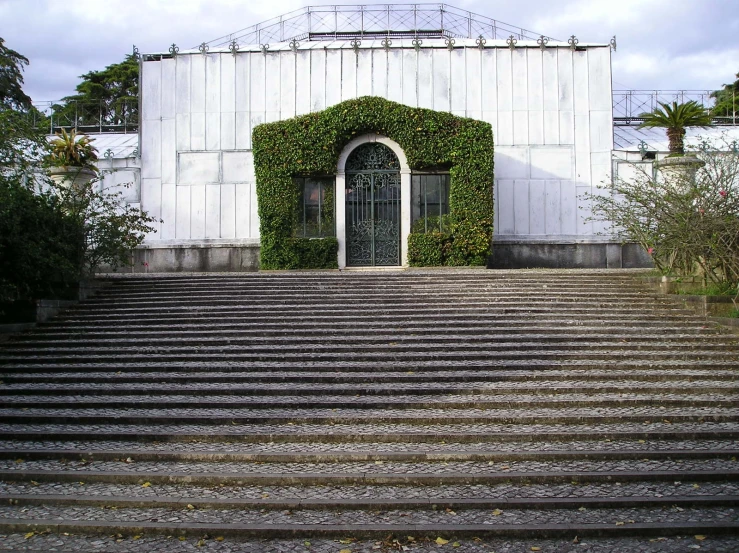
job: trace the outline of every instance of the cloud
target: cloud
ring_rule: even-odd
[[[185,50],[305,6],[301,0],[278,0],[246,3],[242,0],[105,0],[77,0],[73,3],[54,0],[0,0],[1,35],[10,47],[27,56],[32,63],[26,73],[26,92],[35,99],[49,99],[73,93],[79,75],[121,61],[135,43],[143,53],[165,52],[173,42]],[[453,6],[536,32],[563,39],[575,33],[582,42],[607,42],[614,34],[618,36],[619,50],[613,55],[613,75],[616,87],[673,89],[678,88],[716,88],[732,79],[739,68],[736,44],[739,16],[735,0],[701,0],[700,4],[687,0],[558,0],[529,0],[524,3],[507,0],[455,0]],[[344,4],[359,4],[359,0],[344,0]]]
[[[613,72],[626,81],[643,83],[643,88],[652,89],[666,89],[661,83],[670,83],[672,89],[714,90],[720,88],[723,84],[733,80],[733,76],[739,69],[739,48],[721,50],[708,50],[671,58],[665,51],[658,54],[635,52],[615,55],[613,59]]]

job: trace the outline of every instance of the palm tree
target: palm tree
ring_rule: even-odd
[[[686,127],[705,127],[711,125],[711,117],[705,107],[694,101],[690,101],[679,104],[674,100],[671,105],[659,102],[660,107],[656,108],[652,111],[641,114],[644,119],[639,128],[651,127],[658,128],[665,128],[668,136],[670,154],[677,155],[684,155],[684,137],[686,133]]]

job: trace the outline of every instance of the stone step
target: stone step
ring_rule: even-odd
[[[657,403],[667,408],[683,407],[687,408],[700,407],[732,408],[739,405],[739,388],[734,392],[699,396],[685,393],[678,394],[633,392],[629,393],[593,393],[589,394],[567,393],[546,396],[539,394],[510,394],[505,396],[489,397],[467,394],[406,395],[398,391],[396,395],[382,398],[352,395],[337,399],[325,393],[266,397],[244,397],[231,395],[211,396],[201,400],[188,395],[99,397],[92,399],[83,394],[72,397],[36,396],[5,397],[1,411],[20,408],[31,413],[48,409],[144,409],[148,410],[165,409],[181,409],[211,411],[214,404],[227,409],[331,409],[337,407],[344,409],[435,409],[441,408],[491,410],[537,408],[550,408],[563,409],[596,407],[607,408],[636,407],[650,407]]]
[[[103,436],[98,440],[69,440],[62,443],[54,439],[0,440],[0,448],[8,459],[29,459],[33,455],[49,456],[51,452],[68,460],[100,459],[98,453],[107,455],[115,460],[135,461],[148,460],[140,455],[170,454],[201,455],[207,461],[210,455],[247,455],[254,460],[269,461],[282,460],[287,455],[325,461],[348,456],[355,460],[387,460],[392,456],[414,460],[470,460],[483,455],[488,460],[534,459],[548,454],[584,458],[605,454],[617,457],[640,459],[646,456],[708,456],[720,454],[736,457],[739,442],[726,438],[727,432],[712,438],[692,438],[689,432],[683,438],[637,439],[643,435],[631,432],[612,439],[593,434],[581,434],[574,439],[551,434],[541,434],[548,441],[479,441],[460,442],[443,440],[398,442],[332,441],[212,441],[166,442],[125,439],[113,440]]]
[[[196,313],[202,316],[255,315],[262,317],[275,317],[296,316],[307,310],[314,317],[333,315],[351,319],[366,319],[380,315],[391,315],[396,319],[402,316],[411,320],[436,315],[504,314],[509,316],[515,314],[530,318],[536,315],[547,315],[555,308],[559,316],[575,315],[599,317],[606,314],[621,316],[630,315],[641,316],[645,314],[680,315],[693,314],[692,310],[681,308],[674,303],[638,305],[634,303],[584,302],[578,303],[543,299],[530,303],[514,299],[507,301],[472,302],[465,304],[449,301],[429,302],[421,303],[410,297],[405,301],[389,301],[384,304],[359,302],[356,306],[340,301],[315,304],[297,302],[272,305],[248,301],[239,302],[209,303],[201,305],[188,305],[184,304],[155,306],[128,304],[115,308],[109,307],[103,312],[92,306],[80,305],[67,311],[66,317],[79,319],[92,318],[107,320],[126,316],[155,317],[174,317]]]
[[[727,441],[730,447],[739,437],[739,422],[694,421],[687,422],[664,419],[658,421],[581,423],[572,425],[547,423],[539,421],[527,424],[493,423],[423,425],[406,423],[391,424],[367,422],[359,424],[344,423],[324,424],[304,422],[300,424],[287,423],[206,425],[179,423],[154,426],[150,424],[92,424],[85,427],[75,424],[48,423],[44,424],[0,424],[0,440],[25,441],[35,442],[53,440],[63,442],[97,440],[136,441],[149,444],[153,442],[178,443],[187,448],[193,443],[273,444],[293,444],[318,443],[353,447],[357,444],[414,444],[433,443],[442,445],[449,443],[519,444],[538,440],[544,449],[553,444],[577,441],[595,442],[609,440],[649,444],[659,440],[688,441],[702,440]]]
[[[367,355],[379,356],[414,355],[424,356],[441,354],[446,357],[453,356],[462,359],[483,355],[514,357],[521,355],[546,357],[572,353],[581,356],[591,353],[595,356],[614,355],[625,351],[634,357],[637,353],[656,356],[667,353],[670,358],[682,355],[714,356],[724,352],[731,358],[737,359],[736,349],[732,344],[720,341],[712,342],[707,340],[697,349],[694,343],[682,341],[643,341],[633,340],[569,341],[565,340],[543,341],[505,341],[479,340],[475,337],[458,336],[451,332],[446,337],[415,343],[411,340],[392,336],[368,340],[319,338],[315,340],[261,340],[257,341],[219,340],[191,340],[183,344],[182,340],[155,341],[140,343],[133,341],[123,343],[112,341],[101,346],[97,343],[63,342],[45,347],[34,344],[9,344],[0,355],[0,360],[21,356],[27,358],[49,356],[61,360],[73,353],[75,357],[90,356],[94,357],[115,354],[122,358],[128,355],[180,356],[184,355],[203,356],[213,352],[223,360],[235,355],[242,357],[274,358],[277,351],[281,357],[325,355],[358,358]]]
[[[221,294],[206,297],[187,295],[174,295],[170,297],[153,294],[149,297],[138,298],[94,299],[83,301],[69,309],[70,313],[90,311],[101,307],[119,311],[133,308],[134,302],[158,310],[173,307],[186,308],[228,306],[252,306],[257,303],[264,308],[278,309],[286,305],[293,305],[300,308],[316,307],[325,309],[342,305],[348,308],[355,306],[371,306],[374,310],[394,306],[405,307],[422,302],[425,309],[452,304],[463,306],[505,306],[517,303],[526,305],[557,304],[576,306],[596,305],[618,309],[630,304],[641,304],[648,309],[670,309],[676,307],[676,303],[667,296],[648,296],[644,294],[611,294],[569,293],[564,291],[553,294],[496,293],[494,297],[490,293],[470,294],[407,293],[399,294],[302,294],[278,293],[273,295]]]
[[[220,499],[201,495],[198,490],[188,490],[192,496],[151,496],[144,498],[136,498],[137,486],[96,484],[94,488],[112,488],[126,495],[86,495],[79,485],[54,484],[48,488],[64,492],[43,494],[34,490],[34,494],[28,494],[26,485],[19,488],[19,493],[0,493],[0,503],[21,506],[42,505],[88,507],[115,509],[137,508],[146,509],[158,508],[181,509],[189,505],[195,509],[230,509],[315,510],[324,509],[349,510],[416,510],[423,509],[440,510],[451,515],[450,511],[466,509],[553,509],[603,509],[652,507],[671,508],[677,506],[682,508],[713,507],[734,507],[739,505],[739,494],[732,495],[725,492],[721,486],[710,486],[716,488],[716,493],[711,495],[673,495],[662,497],[631,495],[627,497],[587,497],[547,498],[534,496],[517,498],[471,498],[467,495],[440,499],[436,497],[412,499],[405,498],[309,499],[297,494],[295,498],[286,498]],[[674,487],[660,482],[649,483],[652,488],[669,490]],[[643,485],[626,484],[626,490],[643,490]]]
[[[528,461],[540,462],[585,461],[601,462],[610,461],[651,461],[674,460],[727,459],[733,463],[738,471],[739,443],[733,449],[722,444],[715,448],[694,447],[687,449],[648,449],[644,446],[628,450],[618,450],[613,447],[617,444],[607,443],[609,447],[574,450],[523,451],[524,447],[511,451],[489,451],[458,446],[456,450],[436,451],[432,444],[427,451],[419,449],[401,451],[385,451],[379,450],[351,451],[334,446],[334,450],[308,451],[305,445],[285,447],[280,451],[223,451],[224,444],[207,443],[207,449],[180,451],[172,451],[170,447],[147,448],[135,447],[130,449],[119,443],[109,450],[94,448],[87,450],[26,448],[22,443],[17,447],[0,449],[0,460],[13,461],[17,464],[33,461],[47,461],[78,462],[84,465],[101,462],[113,463],[181,463],[185,462],[204,463],[343,463],[374,462],[378,464],[398,462],[413,463],[436,462],[450,463],[469,462],[487,462],[489,466],[499,464],[507,470],[513,463]]]
[[[533,303],[544,302],[611,304],[615,306],[631,302],[660,306],[671,305],[673,300],[664,295],[635,291],[600,291],[596,292],[564,289],[552,291],[546,287],[526,291],[518,289],[488,291],[462,292],[457,290],[439,291],[408,291],[396,292],[389,290],[305,291],[298,290],[252,291],[236,291],[214,290],[207,292],[161,292],[154,290],[146,294],[119,294],[106,297],[95,296],[79,303],[77,308],[106,307],[119,307],[136,302],[157,308],[172,305],[182,305],[186,306],[202,304],[211,305],[252,302],[259,302],[267,305],[289,303],[322,305],[343,302],[350,305],[366,302],[375,305],[388,305],[395,301],[403,303],[415,299],[427,305],[442,304],[452,301],[462,303],[487,305],[497,303],[505,304],[516,300]]]
[[[736,360],[702,359],[698,363],[693,359],[642,358],[638,359],[587,358],[575,359],[569,358],[527,359],[467,359],[461,362],[446,358],[442,364],[437,360],[387,360],[377,359],[370,361],[315,361],[311,360],[269,361],[244,360],[238,361],[219,361],[201,360],[171,361],[166,360],[148,361],[115,360],[106,362],[98,359],[82,358],[56,363],[51,359],[40,361],[15,358],[1,365],[0,375],[20,371],[24,373],[55,371],[76,371],[87,369],[120,373],[124,371],[208,371],[251,372],[255,374],[261,371],[268,372],[280,378],[287,373],[309,375],[324,371],[330,372],[338,371],[342,374],[358,373],[363,377],[371,378],[371,374],[392,371],[396,374],[415,375],[424,373],[428,370],[456,374],[460,371],[488,370],[493,371],[505,370],[528,376],[532,372],[545,376],[554,371],[564,371],[571,375],[575,371],[604,370],[616,366],[627,372],[648,370],[661,372],[668,378],[670,374],[683,374],[686,370],[695,375],[703,374],[707,376],[723,374],[728,380],[736,380]],[[700,366],[703,373],[695,371],[696,364]],[[621,372],[621,376],[629,376]]]
[[[128,289],[144,287],[236,284],[240,285],[317,286],[329,287],[334,286],[356,286],[360,284],[376,284],[399,283],[405,286],[451,284],[492,284],[559,283],[568,284],[585,282],[598,285],[619,284],[641,287],[645,285],[636,278],[647,273],[636,271],[619,273],[616,269],[609,269],[607,274],[563,270],[534,272],[494,271],[476,270],[465,273],[444,274],[443,269],[428,272],[424,274],[407,270],[395,272],[388,271],[376,272],[355,271],[337,272],[254,273],[224,274],[211,275],[195,274],[170,275],[166,274],[108,275],[101,276],[101,280],[121,289]]]
[[[219,336],[215,334],[203,336],[183,335],[163,336],[157,333],[133,336],[121,333],[116,336],[105,336],[103,347],[100,338],[86,334],[62,339],[50,339],[46,336],[27,336],[22,340],[12,340],[5,344],[4,351],[54,348],[62,350],[76,348],[109,350],[115,348],[126,348],[152,346],[180,346],[184,343],[200,346],[240,346],[247,347],[275,345],[281,347],[353,346],[358,347],[395,346],[402,345],[407,347],[436,345],[440,347],[457,345],[478,347],[521,349],[535,344],[545,348],[554,345],[565,347],[630,347],[634,349],[689,348],[698,344],[707,349],[734,349],[735,344],[722,335],[688,334],[673,335],[657,333],[637,335],[614,335],[603,333],[576,334],[572,333],[546,334],[525,334],[469,333],[456,328],[452,331],[442,334],[400,332],[396,333],[350,334],[338,333],[307,336],[302,335],[274,336]]]
[[[439,322],[435,320],[410,320],[401,326],[395,321],[381,319],[377,322],[360,321],[356,324],[339,320],[329,322],[308,317],[289,323],[271,322],[265,321],[261,324],[240,318],[227,318],[223,320],[204,319],[199,322],[194,320],[180,321],[156,320],[140,321],[125,319],[115,323],[104,321],[93,322],[69,319],[55,319],[38,325],[33,330],[10,337],[9,343],[39,338],[55,338],[83,336],[98,337],[104,341],[107,337],[128,336],[198,337],[203,336],[309,336],[321,334],[341,334],[345,331],[346,336],[366,335],[378,331],[421,336],[438,332]],[[443,329],[453,325],[459,332],[468,334],[487,333],[504,336],[537,334],[553,336],[560,334],[569,334],[581,329],[583,334],[607,334],[628,338],[641,334],[655,334],[665,336],[722,336],[730,342],[736,338],[723,329],[707,322],[688,318],[671,319],[639,317],[623,319],[604,319],[581,320],[570,318],[548,318],[544,320],[528,321],[515,318],[502,318],[491,316],[487,318],[445,320]],[[551,325],[548,329],[538,325],[543,323]]]
[[[127,535],[156,534],[197,538],[201,536],[268,538],[302,537],[361,538],[385,539],[394,534],[428,537],[438,540],[443,535],[454,538],[524,537],[530,540],[544,538],[600,537],[664,536],[736,533],[739,529],[734,510],[720,507],[662,509],[658,507],[626,508],[621,509],[561,510],[556,509],[534,510],[509,509],[496,516],[489,510],[472,509],[455,512],[454,518],[445,510],[404,511],[396,510],[374,514],[370,511],[337,511],[302,510],[281,512],[228,509],[118,509],[47,507],[30,506],[22,509],[15,507],[0,507],[0,531],[7,532],[39,532],[50,531],[67,534],[88,534]]]
[[[295,383],[267,384],[259,377],[245,385],[235,385],[236,380],[229,380],[229,386],[218,385],[220,379],[204,375],[203,379],[174,384],[167,384],[157,380],[158,375],[151,375],[150,382],[130,385],[133,379],[119,375],[112,383],[110,374],[98,378],[105,383],[97,383],[83,376],[71,377],[86,382],[55,384],[47,381],[46,375],[42,375],[36,380],[24,375],[19,379],[4,377],[0,395],[13,397],[18,396],[17,401],[60,401],[62,397],[72,396],[78,400],[96,396],[115,397],[120,401],[162,401],[164,395],[172,401],[196,400],[191,392],[196,391],[199,396],[209,396],[207,401],[230,402],[256,397],[352,396],[366,398],[403,395],[410,401],[415,396],[462,396],[469,400],[492,400],[501,398],[526,397],[530,399],[555,398],[573,394],[615,397],[654,395],[682,397],[689,396],[699,399],[711,394],[725,394],[730,397],[739,392],[739,382],[703,380],[696,382],[690,380],[652,383],[648,382],[605,383],[593,380],[583,381],[538,380],[534,385],[528,380],[495,382],[487,379],[459,382],[452,386],[447,382],[438,382],[434,379],[427,382],[407,381],[403,387],[366,381],[354,384],[341,382],[335,383]],[[8,383],[18,381],[34,383],[30,385]]]
[[[253,553],[306,551],[306,538],[281,536],[273,539],[264,539],[203,533],[183,535],[175,531],[168,534],[138,534],[126,531],[123,533],[100,534],[93,537],[66,532],[55,534],[35,533],[27,538],[25,533],[5,533],[5,543],[13,550],[48,552],[58,547],[65,551],[83,551],[91,553],[136,553],[143,551],[158,553],[183,553],[195,550],[234,551]],[[692,553],[691,546],[697,546],[705,551],[729,553],[739,551],[739,537],[714,534],[707,536],[699,534],[699,540],[693,536],[695,528],[681,526],[686,536],[659,535],[657,526],[639,535],[622,535],[577,537],[562,531],[562,538],[542,538],[533,534],[522,537],[489,537],[469,536],[457,537],[450,533],[443,534],[449,539],[446,547],[458,547],[466,553],[489,553],[493,551],[508,553],[530,552],[533,546],[544,552],[572,552],[573,545],[581,544],[586,551],[602,553]],[[334,538],[311,537],[308,543],[312,553],[333,553],[348,548],[353,553],[375,553],[379,551],[411,551],[415,553],[439,552],[438,538],[444,538],[438,534],[407,536],[412,531],[384,535],[374,538],[355,538],[337,534]]]
[[[347,408],[340,405],[336,408],[279,407],[258,409],[215,407],[203,413],[194,413],[188,408],[71,409],[57,408],[0,408],[0,419],[7,424],[66,424],[83,425],[106,424],[112,425],[127,424],[171,424],[184,423],[197,425],[280,424],[299,424],[303,423],[336,424],[378,423],[428,425],[441,424],[536,424],[542,421],[552,424],[572,424],[630,422],[700,422],[706,420],[717,422],[739,422],[739,408],[725,407],[675,407],[665,408],[646,406],[614,407],[569,407],[566,411],[560,407],[519,407],[490,409],[469,407],[461,408],[449,408],[441,406],[436,408]]]
[[[734,452],[716,451],[714,456],[676,458],[658,454],[653,458],[645,452],[643,458],[636,459],[632,457],[609,459],[607,455],[576,458],[566,456],[558,457],[549,452],[542,459],[493,461],[484,460],[414,461],[398,460],[356,461],[339,458],[328,462],[315,460],[274,462],[234,460],[229,461],[163,460],[124,462],[124,458],[115,461],[96,460],[94,455],[78,461],[51,458],[33,459],[0,459],[0,480],[22,482],[66,482],[130,484],[149,482],[153,485],[168,484],[211,486],[228,485],[412,485],[417,486],[536,483],[541,484],[633,482],[648,480],[667,482],[683,481],[694,482],[720,482],[739,481],[739,466]]]
[[[101,330],[98,326],[78,327],[73,335],[48,326],[42,326],[31,332],[11,336],[7,343],[8,347],[18,343],[51,344],[59,342],[68,343],[79,340],[94,340],[110,342],[118,340],[165,340],[195,338],[203,339],[276,340],[300,339],[309,341],[327,338],[346,339],[363,338],[372,339],[368,332],[376,332],[384,336],[393,336],[399,339],[416,339],[422,341],[440,335],[437,326],[402,326],[376,325],[359,328],[347,328],[342,325],[324,325],[314,328],[314,332],[321,332],[322,336],[306,334],[303,328],[288,327],[258,328],[241,325],[231,329],[226,325],[211,325],[207,328],[176,328],[150,325],[139,330],[132,329],[122,330],[116,327]],[[558,328],[539,327],[515,328],[503,328],[497,325],[483,323],[475,326],[455,325],[454,329],[456,333],[472,337],[486,336],[493,340],[556,340],[560,339],[585,340],[609,339],[614,340],[631,340],[635,338],[646,340],[670,339],[680,341],[726,341],[732,338],[708,328],[693,328],[689,333],[684,326],[642,327],[631,327],[596,325],[586,326],[578,324],[576,333],[572,323]]]
[[[470,347],[450,350],[441,346],[424,348],[406,348],[391,346],[356,350],[350,347],[320,348],[296,348],[297,350],[263,348],[250,351],[242,347],[222,347],[210,348],[194,346],[190,348],[151,347],[149,352],[144,348],[117,349],[67,350],[46,349],[42,350],[7,350],[0,354],[0,365],[15,364],[114,363],[206,362],[216,356],[220,362],[278,363],[339,362],[347,363],[368,362],[416,363],[420,362],[471,361],[488,362],[533,361],[577,361],[588,362],[605,361],[616,362],[627,352],[630,360],[654,363],[672,360],[692,361],[696,363],[706,361],[739,363],[737,353],[730,348],[722,351],[688,349],[675,351],[669,348],[655,351],[645,350],[632,350],[627,347],[615,347],[600,349],[541,349],[526,348],[518,351],[485,349],[477,351]]]
[[[486,394],[505,394],[512,390],[529,393],[552,393],[562,389],[578,389],[582,393],[594,390],[605,392],[629,391],[633,390],[677,392],[687,388],[697,393],[712,393],[735,389],[739,380],[739,372],[732,370],[613,370],[609,371],[559,370],[536,371],[526,370],[507,371],[485,370],[433,370],[397,372],[378,371],[371,374],[357,374],[340,371],[310,372],[268,372],[233,370],[204,371],[197,369],[174,368],[169,372],[120,371],[111,366],[108,371],[102,370],[82,372],[44,372],[0,373],[0,395],[43,394],[75,395],[82,391],[87,395],[110,394],[161,394],[196,391],[203,395],[218,394],[279,394],[281,390],[328,390],[337,395],[355,394],[357,389],[366,395],[382,393],[387,384],[393,384],[393,390],[401,383],[408,394],[417,389],[452,391],[456,390],[483,389]]]
[[[388,297],[407,297],[411,296],[429,298],[452,296],[457,297],[484,297],[489,298],[520,295],[533,297],[565,294],[570,292],[577,296],[598,298],[623,296],[651,298],[657,300],[666,298],[653,288],[620,284],[601,285],[593,282],[556,283],[543,281],[530,283],[512,282],[431,282],[424,284],[400,281],[390,282],[379,281],[365,283],[349,280],[345,282],[327,285],[316,285],[255,283],[239,284],[210,284],[186,286],[169,286],[161,285],[133,288],[110,287],[84,300],[90,303],[118,301],[122,298],[149,299],[198,298],[207,299],[221,296],[274,298],[287,297],[358,297],[363,294],[380,299]]]

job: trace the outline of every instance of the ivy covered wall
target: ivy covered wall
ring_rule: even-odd
[[[292,177],[298,175],[328,175],[336,173],[339,156],[346,144],[359,134],[376,133],[394,140],[403,149],[411,170],[426,170],[437,167],[447,167],[451,173],[449,227],[437,236],[413,233],[409,237],[409,263],[413,265],[484,265],[490,249],[493,230],[493,138],[491,126],[487,123],[427,109],[413,108],[377,97],[361,97],[343,102],[319,112],[255,127],[252,138],[261,236],[260,264],[262,269],[333,268],[337,266],[338,243],[335,238],[305,240],[294,236],[295,213],[298,208],[298,197]]]

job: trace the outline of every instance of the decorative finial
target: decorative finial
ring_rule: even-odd
[[[351,39],[350,44],[351,46],[355,52],[356,53],[358,53],[361,44],[361,40],[356,38],[352,40]]]
[[[644,140],[641,140],[637,146],[642,157],[643,159],[646,154],[648,150],[649,146]]]
[[[382,47],[387,51],[389,51],[392,45],[392,40],[389,38],[384,38],[381,42]]]
[[[445,40],[445,44],[448,50],[451,51],[454,49],[455,42],[454,38],[446,37]]]
[[[105,159],[109,159],[113,158],[114,154],[113,150],[110,148],[108,148],[103,154]]]
[[[575,35],[571,35],[571,36],[568,40],[568,44],[570,45],[570,49],[574,51],[576,49],[577,45],[579,42]]]
[[[234,56],[235,56],[239,49],[239,45],[235,39],[231,41],[229,45],[229,49]]]
[[[200,44],[198,48],[202,55],[203,54],[204,55],[208,53],[209,49],[209,45],[204,42]]]
[[[136,46],[137,45],[133,45],[132,50],[132,55],[133,59],[138,60],[141,58],[139,50]]]
[[[297,53],[298,48],[300,44],[296,39],[292,39],[289,44],[289,46],[294,53]]]
[[[506,41],[507,44],[510,49],[513,50],[515,49],[517,42],[517,40],[513,34],[512,33]]]
[[[170,46],[169,50],[170,54],[174,57],[176,57],[179,51],[179,47],[174,43]]]
[[[479,49],[481,50],[485,49],[486,39],[481,35],[480,34],[476,40],[476,44]]]
[[[612,50],[615,52],[617,49],[617,44],[616,35],[614,35],[610,41],[610,45]]]
[[[412,44],[417,51],[420,50],[423,41],[419,38],[415,38],[412,40]]]
[[[269,50],[270,45],[268,44],[263,44],[259,46],[263,54],[266,55],[268,50]]]
[[[541,35],[537,41],[537,43],[543,52],[546,48],[549,41],[549,38],[543,35]]]

